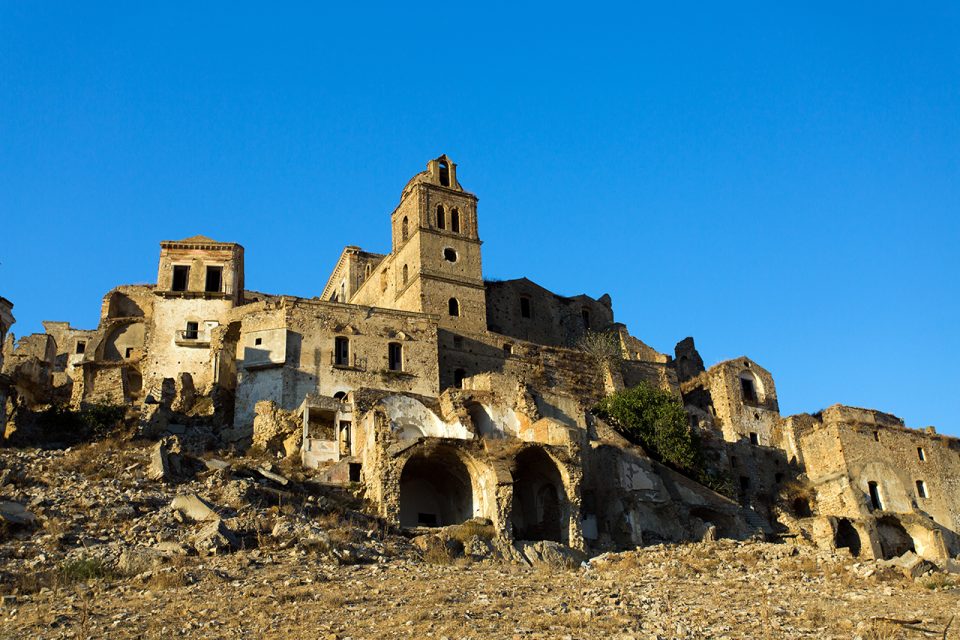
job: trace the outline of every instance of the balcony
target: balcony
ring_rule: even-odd
[[[366,358],[360,358],[352,353],[344,357],[338,358],[335,353],[330,353],[330,365],[337,369],[360,371],[366,371],[367,367],[367,362]]]
[[[199,329],[189,329],[177,331],[175,337],[175,342],[177,346],[188,347],[209,347],[210,343],[210,335],[208,330]]]

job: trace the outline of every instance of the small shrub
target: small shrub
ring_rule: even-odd
[[[114,572],[98,558],[79,558],[74,560],[65,560],[60,567],[60,576],[64,584],[70,584],[78,582],[85,582],[90,580],[109,579],[115,577]]]

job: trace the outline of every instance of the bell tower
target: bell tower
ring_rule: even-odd
[[[477,197],[463,189],[458,180],[457,167],[445,154],[427,163],[427,170],[415,175],[403,190],[400,203],[392,215],[394,267],[397,278],[397,307],[405,310],[436,314],[442,327],[454,332],[480,333],[486,330],[486,305],[481,263],[481,242],[479,238],[477,220]]]

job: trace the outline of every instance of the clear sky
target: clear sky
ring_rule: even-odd
[[[113,285],[155,281],[159,241],[201,234],[245,245],[247,288],[308,297],[318,295],[344,244],[389,251],[389,216],[406,181],[442,152],[458,163],[461,183],[478,196],[485,276],[502,279],[524,276],[562,294],[612,295],[617,318],[651,346],[670,354],[677,340],[692,334],[707,364],[746,354],[774,373],[783,414],[817,410],[837,402],[895,412],[911,426],[936,425],[940,431],[960,436],[960,339],[960,3],[592,3],[588,4],[400,3],[178,3],[0,2],[0,7],[0,294],[14,302],[18,335],[41,330],[41,319],[68,320],[78,327],[95,327],[102,297]]]

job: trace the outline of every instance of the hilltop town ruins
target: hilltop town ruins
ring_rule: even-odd
[[[655,351],[615,321],[611,296],[560,296],[524,278],[496,282],[483,279],[476,196],[462,188],[455,163],[442,155],[408,181],[391,216],[392,248],[386,255],[346,246],[320,295],[307,299],[245,290],[243,246],[199,236],[161,243],[156,285],[120,285],[104,296],[97,329],[75,329],[66,322],[44,322],[45,332],[13,340],[13,303],[0,297],[0,336],[3,340],[0,410],[9,443],[30,433],[34,414],[51,405],[122,404],[138,421],[144,437],[174,436],[191,449],[263,447],[298,457],[330,482],[359,483],[385,520],[404,528],[446,526],[477,517],[489,519],[502,540],[552,540],[580,550],[624,549],[653,542],[782,535],[800,536],[825,549],[844,548],[859,558],[891,558],[909,551],[937,561],[960,554],[960,441],[933,431],[908,429],[900,418],[874,410],[835,405],[814,415],[780,416],[773,375],[746,356],[705,367],[690,337],[678,342],[673,356]],[[712,462],[732,479],[736,496],[727,498],[649,457],[590,411],[603,396],[644,382],[679,397]],[[587,331],[615,335],[621,356],[603,362],[576,346]]]

